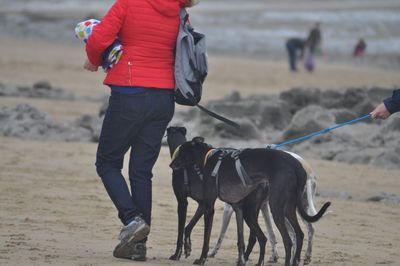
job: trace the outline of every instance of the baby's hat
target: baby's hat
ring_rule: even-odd
[[[77,24],[75,28],[75,34],[76,38],[83,40],[86,43],[89,36],[92,32],[92,28],[96,25],[100,23],[101,22],[95,19],[90,19],[85,21],[84,21]]]

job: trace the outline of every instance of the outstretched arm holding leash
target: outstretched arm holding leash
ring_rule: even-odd
[[[377,119],[385,119],[389,117],[392,114],[396,112],[400,111],[400,89],[397,89],[393,91],[393,96],[386,99],[380,104],[370,113],[372,118]]]

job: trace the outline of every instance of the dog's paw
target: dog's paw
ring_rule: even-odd
[[[186,258],[190,256],[191,252],[191,243],[190,238],[189,240],[185,241],[184,246],[184,253]]]
[[[277,256],[273,255],[268,259],[268,261],[266,262],[271,263],[277,263],[278,262],[278,258],[280,258],[276,255]]]
[[[185,249],[185,258],[188,258],[190,256],[191,252],[190,248],[189,250]]]
[[[307,256],[304,258],[304,260],[303,264],[306,265],[310,264],[311,260],[311,257]]]
[[[170,256],[169,259],[169,260],[173,260],[178,261],[180,258],[180,254],[174,254]]]
[[[214,250],[210,251],[207,255],[207,257],[214,258],[217,252],[217,250]]]
[[[198,265],[204,265],[206,260],[206,258],[198,258],[200,259],[196,259],[193,263],[193,264]]]
[[[245,266],[245,262],[243,261],[237,261],[237,262],[236,266]]]

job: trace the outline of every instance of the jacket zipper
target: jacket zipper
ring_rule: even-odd
[[[133,65],[131,61],[128,61],[128,65],[129,75],[129,83],[131,87],[132,85],[132,77],[131,66]]]

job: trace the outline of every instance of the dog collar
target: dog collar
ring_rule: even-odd
[[[181,145],[177,146],[177,147],[174,151],[171,157],[171,161],[173,161],[178,153],[181,147]]]
[[[213,154],[218,150],[214,148],[212,149],[211,149],[205,154],[203,166],[205,167],[206,165],[207,160],[209,156],[213,155]]]

